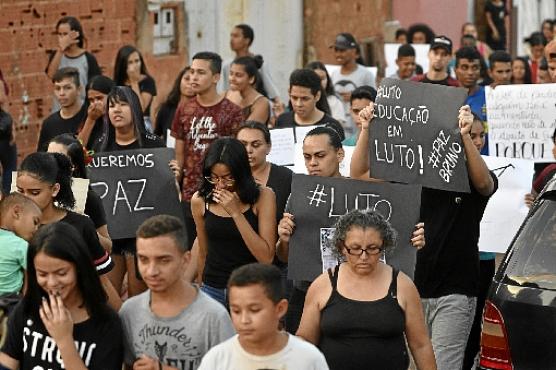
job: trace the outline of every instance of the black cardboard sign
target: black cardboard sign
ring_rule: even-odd
[[[135,232],[142,222],[152,216],[159,214],[167,214],[175,216],[183,220],[183,216],[177,190],[174,176],[167,163],[174,158],[174,150],[169,148],[155,148],[101,153],[95,154],[92,161],[88,167],[91,187],[102,199],[106,214],[109,232],[112,239],[130,238],[135,237]]]
[[[371,176],[380,179],[411,184],[420,184],[425,187],[461,192],[470,192],[464,152],[458,121],[459,108],[464,104],[467,94],[465,89],[426,83],[421,83],[385,78],[379,87],[375,105],[375,116],[371,123],[369,139]]]
[[[372,182],[342,178],[323,177],[294,174],[292,181],[292,190],[287,210],[294,215],[295,230],[289,242],[288,277],[295,280],[312,281],[326,268],[337,263],[331,242],[334,231],[333,227],[339,217],[354,209],[365,210],[375,210],[387,218],[392,225],[398,232],[398,245],[386,253],[386,263],[394,266],[411,277],[413,276],[416,254],[415,248],[411,246],[409,241],[419,217],[420,209],[421,186]]]

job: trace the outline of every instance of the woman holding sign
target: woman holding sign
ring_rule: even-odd
[[[406,339],[418,369],[436,370],[435,358],[425,325],[423,311],[417,289],[409,277],[390,266],[380,261],[381,254],[388,248],[393,248],[396,242],[396,232],[383,216],[374,211],[364,212],[354,210],[339,218],[335,226],[334,241],[337,253],[345,259],[343,263],[317,277],[308,290],[303,314],[297,335],[318,346],[325,356],[330,369],[368,369],[369,364],[378,369],[405,370],[410,365],[406,347]]]
[[[95,148],[95,152],[112,152],[126,150],[134,150],[144,148],[153,148],[164,147],[162,140],[155,135],[146,132],[139,98],[131,88],[126,86],[115,86],[108,95],[107,99],[108,103],[104,113],[105,131],[102,139]],[[116,290],[121,293],[123,279],[127,271],[128,281],[128,296],[135,296],[147,288],[136,272],[135,238],[126,238],[124,239],[113,239],[112,255],[115,265],[110,274],[110,279]]]
[[[251,262],[272,263],[275,254],[276,232],[276,197],[271,189],[258,185],[252,175],[246,150],[240,141],[230,138],[221,138],[212,143],[207,152],[204,160],[202,181],[199,189],[192,198],[191,207],[197,230],[198,252],[198,271],[201,275],[203,283],[202,290],[226,306],[226,285],[231,272],[236,268]]]

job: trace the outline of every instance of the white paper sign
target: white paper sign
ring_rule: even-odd
[[[385,57],[387,65],[385,72],[385,76],[388,77],[393,75],[397,73],[398,68],[396,64],[397,54],[398,56],[398,50],[401,44],[397,44],[385,43],[384,48]],[[415,50],[416,58],[416,63],[423,68],[423,72],[427,72],[429,65],[428,53],[430,48],[430,44],[411,44]]]
[[[526,216],[529,210],[524,201],[525,194],[530,193],[534,168],[534,162],[528,160],[488,156],[483,156],[488,168],[498,176],[498,189],[488,202],[480,227],[479,251],[505,253],[510,243]]]
[[[527,85],[511,85],[499,86],[494,89],[487,87],[485,91],[489,131],[489,153],[494,156],[529,159],[539,162],[550,162],[554,160],[552,153],[553,142],[551,138],[556,124],[556,84],[531,84]]]
[[[294,149],[295,145],[294,132],[292,128],[284,128],[282,129],[276,129],[270,130],[271,139],[272,145],[271,150],[267,158],[268,161],[278,165],[290,165],[294,163]]]

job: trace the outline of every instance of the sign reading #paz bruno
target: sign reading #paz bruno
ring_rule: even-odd
[[[136,231],[143,221],[152,216],[160,214],[168,214],[183,219],[175,178],[168,165],[169,161],[174,158],[173,148],[156,148],[100,153],[95,154],[88,168],[91,188],[99,195],[102,200],[106,214],[109,232],[112,239],[133,238]]]
[[[375,104],[375,115],[370,125],[369,139],[371,176],[375,178],[402,183],[416,184],[435,189],[463,192],[470,192],[464,152],[458,121],[459,108],[464,104],[467,94],[465,89],[426,83],[421,83],[385,78],[379,87]]]

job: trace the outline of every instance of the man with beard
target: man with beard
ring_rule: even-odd
[[[417,75],[411,81],[430,83],[456,87],[460,86],[458,81],[449,76],[447,69],[448,64],[451,58],[452,50],[452,42],[447,36],[438,36],[433,39],[428,55],[429,61],[429,69],[425,74]]]

